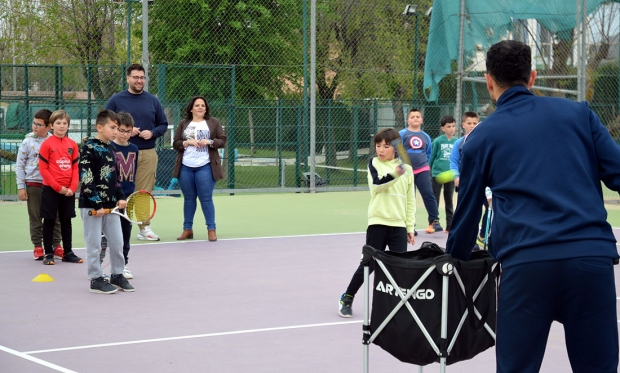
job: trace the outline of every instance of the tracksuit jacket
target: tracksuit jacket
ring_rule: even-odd
[[[78,168],[77,164],[79,157],[79,151],[75,141],[66,136],[60,138],[54,135],[52,135],[43,142],[39,151],[39,169],[43,179],[43,185],[48,186],[58,193],[61,191],[62,187],[66,187],[70,189],[75,193],[78,185]]]
[[[576,102],[560,98],[535,96],[524,86],[516,86],[505,91],[497,101],[497,110],[472,130],[466,139],[463,148],[458,203],[447,244],[447,252],[459,259],[469,259],[476,237],[486,185],[493,191],[493,217],[489,247],[489,252],[504,268],[529,262],[557,260],[591,256],[618,258],[616,243],[603,201],[601,181],[614,192],[620,190],[620,148],[586,102]],[[513,119],[518,113],[519,122]]]

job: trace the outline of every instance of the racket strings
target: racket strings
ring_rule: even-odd
[[[141,222],[148,222],[154,213],[155,209],[154,201],[153,197],[149,194],[145,193],[138,193],[130,197],[127,202],[127,208],[126,213],[130,220]]]

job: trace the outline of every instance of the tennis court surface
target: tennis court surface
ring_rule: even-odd
[[[358,262],[365,235],[361,233],[223,240],[214,243],[198,241],[133,245],[130,256],[130,267],[136,279],[131,280],[137,292],[106,295],[90,293],[85,264],[58,263],[54,266],[44,266],[25,251],[0,253],[0,299],[3,311],[0,315],[0,372],[297,372],[362,372],[362,293],[353,305],[354,317],[346,320],[337,315],[337,303]],[[561,325],[553,325],[541,372],[571,372],[566,352]],[[375,372],[417,372],[417,368],[400,362],[376,346],[370,345],[370,371]],[[447,372],[495,372],[494,349],[490,349],[471,360],[448,366]],[[446,234],[419,234],[414,250],[424,241],[434,241],[445,247]],[[41,273],[49,274],[55,282],[31,282]],[[424,367],[424,372],[439,372],[439,364]],[[107,258],[103,270],[110,271]],[[78,255],[84,256],[84,250],[75,250]],[[620,274],[616,268],[617,285]]]

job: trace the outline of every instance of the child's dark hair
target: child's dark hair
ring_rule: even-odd
[[[470,111],[468,111],[463,114],[463,121],[467,120],[465,119],[468,118],[479,118],[479,116],[476,112]]]
[[[53,125],[54,122],[59,119],[64,119],[68,122],[70,122],[70,117],[66,111],[64,110],[56,110],[50,115],[49,122]]]
[[[127,127],[133,128],[134,126],[134,120],[130,113],[129,113],[122,111],[118,113],[117,114],[119,127],[120,125],[124,125]]]
[[[526,44],[522,42],[514,40],[505,40],[491,46],[487,52],[486,67],[487,71],[500,87],[507,88],[519,85],[528,86],[531,70],[531,48]]]
[[[46,109],[40,109],[42,110],[38,110],[34,115],[34,119],[42,119],[47,127],[50,123],[50,118],[52,114],[52,112],[50,110]]]
[[[144,67],[140,64],[134,63],[129,66],[126,71],[127,72],[127,76],[130,76],[133,70],[134,71],[141,71],[145,73],[145,71]]]
[[[454,117],[449,115],[445,115],[447,116],[443,116],[440,120],[440,126],[442,127],[447,124],[450,123],[455,123],[456,121]]]
[[[104,109],[98,112],[96,119],[96,124],[99,125],[104,126],[110,121],[119,122],[119,119],[117,114],[111,110]]]
[[[391,144],[391,142],[397,139],[401,139],[399,134],[395,129],[391,128],[383,128],[375,135],[374,139],[374,143],[377,144],[384,142],[387,144]]]
[[[419,112],[421,115],[421,111],[419,109],[415,108],[411,108],[408,113],[409,114],[413,112]]]

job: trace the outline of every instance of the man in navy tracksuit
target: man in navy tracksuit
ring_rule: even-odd
[[[613,263],[619,258],[611,227],[606,221],[607,214],[603,201],[601,182],[614,191],[620,191],[620,149],[587,103],[558,98],[534,96],[528,89],[534,84],[536,72],[531,70],[531,51],[529,46],[517,41],[502,41],[488,49],[486,83],[492,99],[496,100],[497,110],[472,131],[465,142],[461,164],[460,196],[446,250],[456,258],[468,260],[474,244],[486,185],[493,191],[493,216],[489,253],[503,265],[498,304],[497,339],[497,372],[539,372],[551,323],[557,321],[563,324],[568,354],[574,372],[617,372],[619,347]]]

